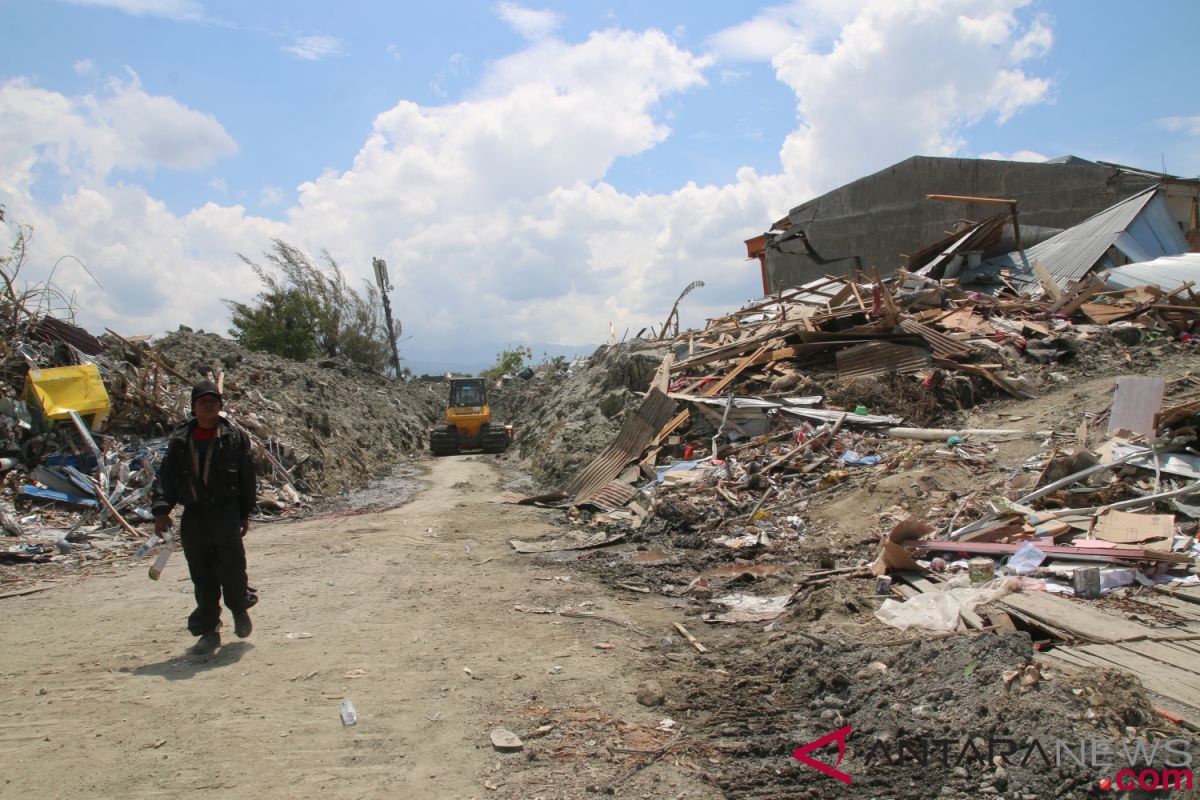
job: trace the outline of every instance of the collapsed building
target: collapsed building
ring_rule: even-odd
[[[1039,163],[915,156],[796,206],[765,233],[746,241],[748,257],[759,259],[764,296],[829,275],[851,276],[876,270],[885,276],[902,269],[915,272],[953,247],[964,268],[977,269],[983,262],[1039,246],[1111,208],[1121,206],[1124,211],[1104,220],[1109,223],[1133,222],[1121,214],[1141,214],[1142,222],[1152,226],[1159,246],[1147,249],[1144,242],[1134,242],[1132,234],[1112,244],[1141,244],[1112,254],[1107,267],[1152,260],[1147,255],[1173,256],[1200,251],[1200,182],[1105,162],[1092,162],[1072,156]],[[1121,203],[1140,197],[1127,207]],[[1012,255],[1010,265],[1021,260]]]

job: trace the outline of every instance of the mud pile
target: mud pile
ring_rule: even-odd
[[[492,392],[493,413],[499,420],[515,425],[515,442],[508,454],[546,488],[558,488],[608,446],[617,435],[627,415],[643,402],[639,393],[646,391],[666,352],[665,347],[636,339],[612,346],[602,346],[585,360],[562,369],[547,365],[536,370],[527,378],[514,378]]]
[[[440,390],[420,382],[402,383],[371,373],[345,360],[333,359],[299,362],[264,353],[248,351],[222,336],[181,328],[156,343],[166,363],[189,379],[224,373],[225,406],[234,418],[260,437],[274,439],[293,451],[288,461],[299,465],[294,474],[299,489],[309,494],[327,496],[365,485],[370,479],[390,470],[401,457],[419,452],[427,446],[427,427],[435,421],[442,401]]]
[[[911,642],[891,647],[787,636],[744,658],[713,659],[713,669],[682,679],[667,709],[676,718],[692,717],[693,732],[719,753],[703,772],[729,798],[872,798],[987,797],[1092,797],[1104,771],[1091,765],[1092,744],[1111,747],[1109,778],[1124,765],[1124,749],[1164,736],[1167,725],[1157,717],[1136,679],[1113,672],[1074,678],[1033,664],[1033,649],[1026,634],[1014,633]],[[846,755],[839,765],[837,741],[811,752],[811,757],[851,777],[849,785],[794,760],[781,766],[781,755],[845,727]]]

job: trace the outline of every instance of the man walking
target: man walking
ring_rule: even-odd
[[[256,503],[255,473],[247,435],[220,416],[223,398],[215,383],[205,380],[193,386],[191,397],[193,418],[174,430],[154,485],[153,508],[156,532],[161,533],[172,527],[170,512],[178,504],[184,506],[179,534],[194,588],[196,607],[188,619],[188,630],[200,639],[191,651],[199,656],[213,653],[220,645],[221,598],[233,617],[237,637],[249,637],[253,627],[247,609],[251,603],[247,588],[246,561],[243,539],[249,527],[249,516]]]

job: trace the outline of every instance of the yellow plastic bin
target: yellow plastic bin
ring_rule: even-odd
[[[41,408],[44,416],[50,420],[68,420],[72,410],[82,416],[93,418],[93,427],[111,412],[111,404],[97,366],[91,363],[78,365],[41,369],[31,369],[26,377],[25,392],[27,400]]]

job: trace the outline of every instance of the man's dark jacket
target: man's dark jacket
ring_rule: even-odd
[[[177,428],[169,439],[167,451],[154,484],[152,511],[155,515],[167,514],[177,505],[182,504],[186,511],[205,511],[204,517],[231,517],[230,506],[237,509],[237,524],[249,517],[257,502],[255,472],[247,435],[221,417],[218,421],[218,433],[208,444],[214,448],[207,486],[194,471],[190,448],[190,436],[198,421],[193,419]]]

